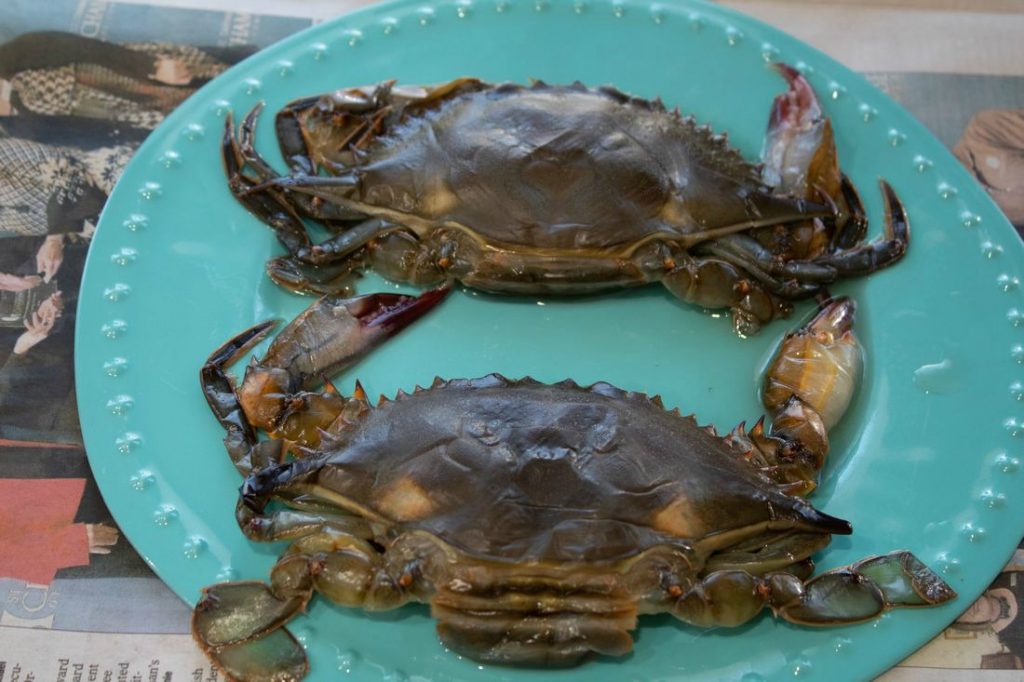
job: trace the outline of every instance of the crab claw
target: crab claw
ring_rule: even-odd
[[[277,429],[283,416],[296,413],[300,407],[305,408],[308,396],[297,394],[311,389],[321,382],[323,376],[331,376],[351,367],[382,342],[393,336],[429,311],[448,295],[450,287],[443,287],[426,292],[418,297],[387,293],[370,294],[351,298],[325,296],[314,303],[276,336],[263,360],[252,362],[247,369],[244,380],[237,392],[241,406],[252,425],[270,431]],[[330,423],[330,417],[318,420],[318,428]]]
[[[860,377],[862,361],[861,346],[852,329],[856,303],[845,297],[827,302],[806,325],[785,337],[765,374],[761,400],[772,417],[771,436],[751,435],[751,440],[778,471],[780,483],[795,484],[795,494],[805,494],[814,488],[829,451],[828,431],[840,420],[850,403]]]
[[[763,180],[778,193],[790,193],[802,198],[812,199],[823,193],[831,199],[840,195],[841,175],[838,165],[837,153],[830,121],[824,114],[818,98],[805,78],[794,68],[782,63],[774,63],[773,68],[786,79],[789,85],[788,91],[776,97],[772,105],[762,158],[764,163]]]

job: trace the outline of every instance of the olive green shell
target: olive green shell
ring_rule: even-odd
[[[249,489],[298,484],[304,490],[327,491],[346,508],[365,510],[366,516],[384,520],[397,531],[423,530],[474,556],[505,561],[619,560],[660,544],[686,545],[719,532],[774,521],[778,527],[795,526],[810,532],[848,532],[842,522],[814,510],[807,502],[781,493],[723,439],[696,425],[693,419],[663,409],[658,400],[601,383],[585,388],[568,381],[548,386],[529,379],[512,382],[497,374],[478,379],[444,382],[369,408],[320,454],[256,475]]]
[[[432,221],[463,226],[493,244],[555,250],[614,250],[655,236],[672,241],[702,229],[753,223],[776,224],[804,217],[807,208],[790,199],[773,196],[761,182],[759,168],[749,163],[720,136],[654,101],[632,98],[611,88],[588,89],[582,85],[492,85],[470,80],[449,96],[399,109],[357,159],[358,201]],[[331,125],[330,121],[307,120],[307,125]]]

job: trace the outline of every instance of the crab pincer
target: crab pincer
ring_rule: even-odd
[[[440,287],[416,296],[388,293],[369,294],[350,298],[330,295],[318,299],[279,333],[261,360],[253,359],[248,366],[242,383],[236,388],[226,373],[226,368],[264,338],[274,327],[275,321],[267,321],[247,329],[226,342],[211,355],[200,371],[201,383],[208,402],[218,419],[227,431],[225,442],[232,459],[243,474],[248,474],[254,464],[254,456],[260,462],[279,457],[281,453],[267,454],[282,447],[282,439],[313,448],[319,441],[319,431],[329,426],[343,410],[348,401],[338,393],[326,378],[354,366],[362,357],[431,310],[448,295],[451,287]],[[279,440],[260,445],[254,429],[263,429]],[[321,391],[311,390],[325,382],[327,387]]]

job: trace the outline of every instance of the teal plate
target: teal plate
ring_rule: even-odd
[[[862,626],[809,630],[761,617],[743,628],[703,631],[661,616],[641,619],[634,653],[619,660],[599,659],[572,670],[537,671],[481,666],[442,649],[425,606],[372,615],[331,606],[321,599],[291,626],[310,651],[314,679],[456,680],[783,679],[812,672],[819,679],[868,678],[887,669],[935,635],[983,590],[1019,540],[1024,509],[1018,455],[1024,428],[1024,303],[1019,285],[1022,245],[994,205],[947,151],[908,114],[848,69],[775,30],[724,9],[695,2],[648,4],[602,0],[443,0],[378,5],[311,29],[255,55],[204,88],[175,111],[139,150],[108,203],[90,253],[78,317],[76,373],[84,435],[95,476],[123,532],[161,577],[183,598],[194,603],[202,586],[225,579],[264,579],[281,547],[249,544],[234,525],[233,510],[239,478],[222,450],[222,433],[200,395],[197,372],[208,353],[227,337],[265,317],[292,318],[308,301],[278,290],[264,275],[263,263],[280,250],[271,233],[228,195],[217,145],[227,111],[244,112],[262,99],[273,112],[291,98],[394,78],[406,83],[432,83],[467,74],[491,80],[609,83],[644,97],[660,96],[723,131],[751,159],[759,152],[771,100],[785,85],[767,64],[780,59],[802,68],[822,96],[835,125],[843,166],[863,193],[876,234],[883,220],[876,178],[886,176],[905,201],[914,227],[910,252],[897,267],[834,287],[860,301],[859,326],[870,361],[851,412],[834,434],[834,452],[814,501],[827,512],[852,520],[856,534],[836,539],[818,558],[823,569],[899,548],[912,550],[960,591],[960,599],[941,608],[897,611]],[[429,382],[434,376],[529,375],[545,380],[605,381],[653,393],[724,428],[760,414],[755,382],[773,346],[810,306],[747,341],[734,337],[729,321],[675,301],[660,286],[573,301],[494,297],[459,290],[439,309],[336,382],[349,391],[357,373],[373,396]],[[258,130],[257,145],[282,167],[270,124]],[[371,274],[359,283],[362,292],[397,288]]]

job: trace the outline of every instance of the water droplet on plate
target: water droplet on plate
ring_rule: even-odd
[[[122,222],[123,226],[130,231],[135,232],[148,226],[148,220],[147,216],[140,214],[132,214]]]
[[[725,31],[727,43],[731,46],[738,45],[744,37],[742,32],[734,26],[728,26]]]
[[[894,147],[899,146],[906,142],[907,138],[906,134],[896,129],[890,129],[887,134],[889,144]]]
[[[798,656],[787,661],[789,665],[793,676],[795,677],[806,676],[812,673],[813,667],[811,660],[805,656]]]
[[[1014,400],[1019,401],[1024,401],[1024,382],[1019,381],[1015,381],[1009,386],[1010,393]]]
[[[961,563],[959,559],[951,557],[945,551],[936,556],[934,564],[941,573],[945,575],[955,575],[959,573],[961,569]]]
[[[343,39],[348,47],[356,47],[360,45],[363,39],[363,35],[362,31],[354,29],[350,29],[343,32]]]
[[[310,644],[315,638],[317,634],[317,631],[314,627],[306,625],[292,629],[292,633],[296,639],[304,648],[308,648]]]
[[[923,365],[914,371],[913,376],[914,385],[926,394],[948,394],[959,390],[962,384],[959,371],[951,359],[945,359],[939,362]]]
[[[859,104],[858,110],[861,118],[864,122],[870,122],[876,118],[878,114],[878,110],[874,107],[866,103]]]
[[[958,192],[957,188],[946,182],[940,182],[937,186],[937,191],[939,196],[944,199],[950,199],[956,196]]]
[[[201,124],[195,123],[191,123],[186,125],[182,133],[185,138],[190,141],[200,141],[205,135],[205,128]]]
[[[185,557],[189,559],[197,559],[204,552],[207,547],[207,541],[203,538],[199,536],[191,536],[183,545],[182,551]]]
[[[162,504],[154,511],[153,516],[154,523],[161,527],[167,527],[179,517],[179,513],[173,505],[167,504]]]
[[[137,252],[134,248],[128,247],[123,247],[111,255],[111,262],[117,265],[124,266],[128,265],[135,261],[137,257]]]
[[[1024,314],[1018,308],[1012,308],[1007,313],[1007,319],[1013,327],[1019,327],[1024,326]]]
[[[343,650],[338,652],[336,659],[336,664],[338,670],[347,674],[351,673],[354,668],[359,664],[361,657],[359,653],[353,650]]]
[[[1002,246],[990,241],[984,241],[981,245],[981,251],[984,257],[988,259],[993,259],[1002,254],[1004,250]]]
[[[456,4],[456,14],[459,19],[466,19],[472,14],[472,3],[468,0],[459,0]]]
[[[134,399],[130,396],[122,394],[108,400],[106,405],[109,412],[116,416],[124,416],[134,405]]]
[[[838,100],[846,92],[846,88],[842,85],[835,81],[831,81],[828,86],[829,94],[830,98],[834,100]]]
[[[215,115],[219,117],[222,117],[229,113],[232,109],[231,102],[225,99],[218,99],[213,102],[212,109]]]
[[[1011,356],[1017,364],[1024,364],[1024,345],[1018,344],[1011,347]]]
[[[262,82],[258,79],[249,77],[243,80],[244,89],[244,93],[251,96],[259,93],[262,87]]]
[[[144,469],[131,476],[130,480],[130,484],[133,489],[140,492],[143,491],[152,486],[156,479],[152,472]]]
[[[277,74],[282,77],[290,76],[294,71],[294,63],[289,60],[283,59],[276,62],[275,67]]]
[[[146,182],[137,190],[140,197],[146,200],[153,200],[159,198],[162,194],[162,188],[160,184],[155,182]]]
[[[915,155],[913,162],[914,166],[917,171],[922,173],[927,171],[934,166],[934,162],[930,159],[921,155]]]
[[[104,371],[108,376],[115,377],[121,376],[126,370],[128,366],[128,360],[122,357],[116,357],[104,363]]]
[[[975,227],[981,223],[981,216],[966,210],[960,213],[961,224],[967,228]]]
[[[126,322],[122,320],[114,320],[101,326],[101,333],[106,337],[110,339],[115,339],[124,334],[128,326]]]
[[[998,493],[991,489],[986,489],[980,494],[979,498],[985,506],[991,509],[999,509],[1005,506],[1006,500],[1006,494]]]
[[[394,35],[398,28],[398,19],[391,17],[386,17],[381,22],[383,29],[383,33],[386,35]]]
[[[313,43],[309,48],[313,58],[316,61],[324,61],[329,55],[329,50],[326,44],[318,42],[319,43]]]
[[[127,455],[131,453],[141,445],[142,439],[139,434],[133,432],[129,432],[120,436],[115,439],[115,445],[119,453]]]
[[[770,63],[778,61],[781,51],[771,43],[766,42],[761,45],[761,54],[764,61]]]
[[[1009,292],[1015,290],[1019,287],[1020,282],[1018,277],[1003,273],[997,277],[997,283],[1000,289],[1005,292]]]
[[[982,542],[987,534],[987,531],[983,528],[976,526],[972,523],[968,522],[961,527],[961,534],[971,543],[976,544]]]
[[[851,649],[853,642],[851,638],[843,636],[838,636],[833,639],[833,650],[837,653],[843,653],[847,652]]]
[[[994,459],[994,464],[997,469],[1003,473],[1009,474],[1016,473],[1020,468],[1020,462],[1019,458],[1010,456],[1010,455],[1004,452],[1005,453],[999,453]]]
[[[691,12],[688,18],[691,29],[695,31],[701,31],[706,24],[706,21],[700,13],[696,12]]]
[[[218,582],[229,582],[237,580],[239,576],[238,570],[229,565],[222,567],[215,577]]]
[[[176,150],[168,150],[162,154],[158,162],[167,169],[172,169],[181,165],[181,156]]]
[[[1004,420],[1003,425],[1011,437],[1020,438],[1024,433],[1024,426],[1015,418],[1011,417]]]
[[[131,288],[129,285],[122,283],[116,283],[113,285],[105,289],[103,293],[104,298],[112,302],[116,302],[125,299],[131,292]]]

